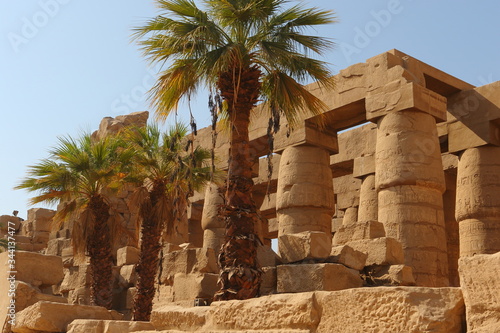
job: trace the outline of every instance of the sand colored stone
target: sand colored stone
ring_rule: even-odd
[[[154,330],[154,326],[149,322],[123,321],[100,320],[84,319],[78,319],[71,322],[68,326],[68,333],[115,333],[136,332],[150,330]]]
[[[355,250],[351,247],[347,245],[342,245],[340,246],[336,246],[332,247],[330,255],[328,259],[330,262],[337,263],[341,264],[345,266],[359,271],[365,267],[366,261],[368,254]]]
[[[373,239],[382,237],[386,236],[384,226],[381,222],[373,221],[369,221],[361,222],[361,221],[354,224],[346,225],[339,226],[338,230],[335,233],[332,242],[335,245],[340,245],[345,244],[351,241],[366,239]]]
[[[375,178],[374,173],[365,177],[362,181],[360,192],[358,215],[357,222],[378,221],[378,197],[375,185]]]
[[[278,239],[278,251],[283,263],[288,263],[300,261],[305,259],[318,258],[327,258],[330,254],[332,243],[332,235],[322,232],[312,231],[308,232],[307,231],[299,233],[281,235]]]
[[[398,241],[392,238],[382,237],[383,238],[370,239],[366,239],[348,242],[347,245],[357,251],[368,254],[367,255],[365,266],[376,265],[387,265],[404,264],[404,255],[402,246]]]

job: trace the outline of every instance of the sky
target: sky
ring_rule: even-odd
[[[12,189],[25,176],[27,167],[48,156],[47,151],[57,143],[57,137],[68,135],[77,136],[83,132],[96,130],[102,118],[146,110],[152,111],[147,100],[147,91],[154,84],[156,72],[144,59],[136,44],[130,41],[131,29],[159,14],[153,0],[114,0],[98,1],[56,0],[0,1],[0,215],[10,214],[17,209],[25,219],[30,193]],[[471,1],[399,0],[314,0],[306,1],[298,0],[290,2],[335,11],[339,22],[310,32],[315,34],[332,38],[337,46],[321,59],[330,63],[334,72],[384,52],[395,48],[476,86],[500,80],[500,0]],[[191,105],[200,128],[209,125],[209,114],[206,94],[201,94]]]

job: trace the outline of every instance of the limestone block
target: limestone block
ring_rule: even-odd
[[[68,302],[69,304],[90,305],[90,289],[87,285],[83,287],[79,287],[75,289],[69,291],[68,296]]]
[[[132,286],[136,283],[137,279],[137,275],[135,265],[125,265],[120,268],[119,279],[119,285],[125,288],[131,287]]]
[[[361,287],[363,283],[358,271],[348,268],[340,264],[327,263],[323,264],[310,264],[288,265],[281,265],[277,267],[277,289],[278,293],[293,293],[320,290],[332,291],[353,288]]]
[[[118,248],[117,255],[117,266],[121,266],[125,265],[136,264],[139,262],[140,250],[134,247],[130,246],[126,246],[119,249]]]
[[[115,311],[109,311],[102,307],[95,306],[75,305],[41,301],[17,313],[16,324],[12,327],[12,331],[16,333],[26,333],[34,331],[49,332],[66,332],[69,324],[76,319],[95,319],[116,320],[122,317]]]
[[[382,238],[360,240],[349,242],[346,244],[355,250],[368,254],[367,255],[365,266],[378,265],[396,265],[404,263],[404,256],[401,244],[393,238],[381,237]]]
[[[410,109],[416,109],[422,112],[431,115],[440,121],[446,121],[447,99],[443,96],[415,83],[406,83],[402,80],[388,83],[378,94],[369,94],[366,98],[366,102],[367,119],[373,121],[380,117],[393,113]]]
[[[225,232],[225,228],[216,228],[212,229],[208,229],[204,230],[203,241],[203,247],[213,249],[217,252],[219,252],[221,245],[223,244]]]
[[[205,328],[213,330],[246,330],[250,331],[255,330],[267,331],[269,330],[298,329],[309,330],[317,326],[320,319],[320,315],[316,306],[316,298],[313,292],[308,293],[271,295],[243,301],[233,301],[216,302],[212,303],[207,314],[207,323]]]
[[[338,144],[337,133],[328,128],[322,128],[312,121],[306,121],[302,127],[298,127],[289,133],[286,131],[279,131],[274,137],[274,152],[277,153],[282,152],[289,147],[306,145],[320,147],[325,150],[334,153],[338,152]]]
[[[335,233],[339,231],[339,230],[342,226],[343,220],[343,218],[333,218],[332,221],[332,233]]]
[[[42,282],[39,284],[48,285],[55,285],[59,283],[63,280],[64,276],[62,261],[61,257],[45,255],[37,253],[22,251],[16,251],[16,267],[17,273],[16,278],[21,281],[31,284],[35,281]]]
[[[33,232],[32,241],[34,243],[40,243],[47,244],[47,243],[49,240],[50,236],[50,232],[48,231],[35,231]]]
[[[51,227],[52,219],[56,212],[53,210],[42,208],[33,208],[28,210],[27,220],[33,223],[33,231],[51,231]]]
[[[285,234],[290,234],[311,231],[330,233],[331,231],[331,225],[332,213],[329,209],[298,207],[294,207],[283,209],[277,212],[277,219],[279,222],[278,237]]]
[[[281,235],[278,239],[278,251],[283,263],[287,263],[299,261],[308,258],[325,258],[330,255],[332,235],[320,232],[303,232],[301,233]]]
[[[62,256],[62,251],[64,248],[68,248],[72,249],[71,244],[71,239],[61,238],[56,238],[48,241],[47,246],[47,248],[45,252],[46,255],[51,255]]]
[[[339,147],[339,153],[330,156],[330,163],[335,170],[336,165],[340,164],[345,161],[350,161],[360,156],[370,155],[375,153],[377,125],[371,123],[355,128],[348,130],[350,131],[343,132],[338,135]],[[335,192],[337,190],[334,183]],[[350,173],[352,172],[352,168]]]
[[[345,213],[343,219],[343,226],[355,225],[358,220],[358,208],[356,207],[350,207],[345,210]]]
[[[5,215],[1,215],[0,218],[0,230],[4,231],[8,231],[10,227],[17,231],[21,228],[22,224],[22,222],[21,218],[15,216]]]
[[[345,266],[359,271],[365,267],[366,260],[367,258],[367,254],[359,251],[354,250],[353,248],[347,245],[340,246],[336,246],[332,247],[331,253],[329,259],[328,257],[329,262],[341,264]]]
[[[495,254],[487,255],[487,254],[464,257],[459,259],[459,268],[460,284],[462,289],[466,307],[467,327],[467,332],[496,332],[500,330],[500,283],[498,278],[500,275],[500,251]]]
[[[175,305],[167,305],[153,310],[151,314],[151,322],[157,330],[182,330],[193,331],[197,329],[199,330],[206,322],[206,314],[210,308],[208,307],[194,307],[186,308]]]
[[[263,267],[262,269],[263,273],[261,277],[262,279],[259,292],[261,296],[272,294],[275,294],[277,291],[277,268],[275,267]]]
[[[378,190],[397,185],[418,185],[424,187],[436,189],[442,193],[445,189],[445,184],[442,161],[435,120],[430,114],[415,111],[392,112],[379,120],[379,129],[377,133],[376,158],[376,186]]]
[[[348,327],[348,332],[424,332],[457,333],[464,332],[464,305],[462,296],[459,288],[433,288],[411,287],[379,287],[375,288],[363,288],[351,289],[334,292],[316,292],[319,307],[322,314],[320,322],[315,333],[344,333]]]
[[[368,283],[370,286],[371,282],[377,285],[385,285],[408,286],[414,286],[416,283],[413,275],[413,271],[411,267],[404,265],[390,265],[386,266],[371,266],[366,268]]]
[[[121,115],[114,118],[110,117],[106,117],[102,119],[98,130],[92,133],[92,139],[99,139],[104,137],[108,135],[115,134],[122,130],[125,126],[133,126],[140,127],[145,126],[149,115],[149,111],[143,111],[141,112],[136,112],[125,115]]]
[[[263,245],[257,247],[257,260],[260,266],[263,267],[275,266],[280,262],[280,258],[278,256],[272,249],[270,246]]]
[[[335,245],[340,245],[345,244],[351,241],[366,239],[373,239],[383,237],[385,237],[385,232],[383,224],[379,222],[375,221],[368,221],[364,222],[358,222],[358,223],[340,227],[333,237],[332,243]]]
[[[374,154],[368,154],[368,155],[357,157],[354,160],[353,171],[353,177],[357,178],[361,178],[375,173],[375,158]]]
[[[366,177],[362,180],[361,188],[359,195],[359,200],[358,217],[357,221],[361,222],[372,221],[378,221],[378,195],[376,190],[375,181],[375,177],[373,174]]]
[[[196,298],[207,298],[211,299],[218,289],[217,284],[218,274],[206,273],[193,273],[189,274],[181,273],[177,273],[174,277],[173,289],[174,293],[174,301],[193,300]]]
[[[150,322],[128,321],[118,321],[83,319],[76,319],[68,325],[68,333],[112,333],[135,332],[150,330],[154,330],[154,326]]]
[[[182,273],[186,274],[193,273],[217,273],[218,269],[215,252],[215,250],[211,248],[189,248],[178,251],[175,251],[164,255],[163,262],[163,268],[161,278],[162,281],[166,281],[172,278],[177,273]]]
[[[350,174],[344,176],[333,178],[333,185],[337,198],[336,205],[336,209],[340,209],[344,210],[350,207],[355,207],[359,205],[361,183],[362,183],[361,179],[355,178]]]
[[[46,301],[62,303],[67,303],[66,298],[58,296],[50,295],[41,293],[39,289],[32,286],[24,282],[20,281],[15,281],[15,300],[16,312],[19,312],[24,309],[40,301]]]
[[[60,288],[60,292],[64,293],[73,290],[77,289],[81,287],[89,286],[91,282],[90,271],[90,265],[83,264],[78,266],[71,267],[66,270],[65,276],[61,284]]]

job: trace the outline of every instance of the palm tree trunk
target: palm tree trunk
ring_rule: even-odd
[[[158,270],[159,254],[161,249],[160,242],[161,233],[160,226],[162,221],[158,221],[154,216],[154,208],[160,197],[165,191],[165,184],[155,184],[149,199],[148,207],[142,207],[140,211],[142,215],[141,240],[141,248],[139,261],[136,268],[138,278],[136,286],[137,290],[134,300],[133,317],[133,321],[149,321],[150,319],[155,291],[154,281]]]
[[[109,213],[109,205],[105,202],[101,196],[95,196],[90,199],[89,207],[95,218],[94,228],[92,237],[88,241],[87,246],[90,258],[91,280],[91,292],[90,294],[91,304],[111,309],[112,305],[112,269],[113,261],[111,251],[111,239],[110,230],[108,225]]]
[[[249,134],[250,112],[256,103],[260,86],[259,80],[260,72],[257,68],[244,68],[237,76],[234,72],[223,73],[219,80],[219,87],[222,96],[228,103],[231,126],[230,149],[230,157],[227,182],[226,201],[222,213],[225,220],[225,237],[219,258],[220,274],[219,283],[221,288],[215,295],[214,300],[248,299],[257,296],[261,281],[261,271],[257,261],[257,250],[258,238],[255,233],[255,225],[258,221],[258,216],[252,194],[253,185],[252,170],[253,159],[250,153]]]

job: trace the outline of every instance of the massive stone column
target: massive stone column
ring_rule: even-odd
[[[443,195],[444,213],[445,224],[447,240],[447,248],[448,256],[449,274],[450,286],[456,287],[460,286],[458,271],[459,247],[460,249],[459,240],[459,227],[455,217],[456,205],[455,206],[456,198],[457,168],[445,169],[446,190]]]
[[[203,247],[215,249],[217,251],[219,250],[224,240],[225,227],[223,219],[219,215],[219,208],[224,202],[223,193],[220,191],[218,186],[214,184],[209,184],[206,189],[205,194],[205,198],[201,221],[201,226],[204,231],[203,238]]]
[[[378,221],[378,200],[377,193],[375,185],[375,174],[371,174],[363,178],[360,191],[360,201],[358,211],[358,222]]]
[[[405,256],[405,264],[412,267],[417,285],[433,287],[448,286],[448,265],[442,195],[445,190],[445,181],[436,126],[436,118],[441,120],[445,118],[446,106],[445,98],[422,87],[415,84],[401,84],[397,82],[387,85],[384,93],[370,97],[367,101],[367,111],[371,113],[372,120],[376,119],[378,126],[376,154],[376,185],[378,193],[378,220],[384,224],[386,235],[401,242]]]
[[[490,254],[500,251],[500,147],[492,146],[484,146],[465,150],[460,158],[458,166],[456,203],[456,218],[459,223],[460,243],[460,256],[465,257],[477,254]]]
[[[279,224],[279,252],[286,262],[296,261],[309,257],[327,257],[331,248],[331,222],[334,209],[334,196],[329,152],[325,149],[318,147],[305,145],[287,147],[282,153],[279,172],[276,207]],[[300,248],[305,249],[301,253]]]

